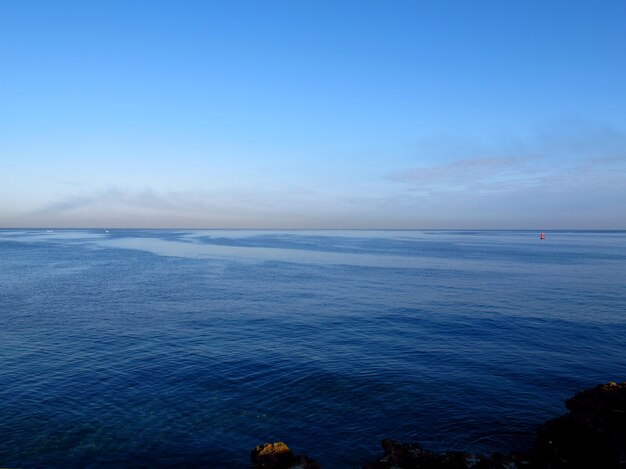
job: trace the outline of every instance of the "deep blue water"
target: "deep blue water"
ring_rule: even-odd
[[[0,467],[249,467],[249,449],[265,441],[283,440],[298,452],[314,456],[326,469],[355,467],[379,453],[380,440],[386,437],[419,442],[433,450],[504,451],[527,448],[539,423],[564,412],[563,400],[583,388],[613,380],[626,381],[626,232],[549,232],[542,242],[536,232],[364,231],[261,231],[54,230],[0,230]]]

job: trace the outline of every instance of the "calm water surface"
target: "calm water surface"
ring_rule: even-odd
[[[380,453],[379,442],[384,437],[415,441],[435,450],[504,451],[528,447],[538,423],[564,412],[563,400],[581,388],[612,380],[626,380],[626,232],[552,232],[541,242],[536,232],[364,231],[280,231],[66,230],[0,230],[0,467],[248,467],[249,450],[260,442],[284,440],[298,452],[316,457],[325,468],[351,468]]]

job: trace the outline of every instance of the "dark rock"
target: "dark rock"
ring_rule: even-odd
[[[613,382],[580,392],[565,402],[570,413],[544,423],[539,429],[536,443],[532,453],[536,468],[555,469],[567,468],[578,469],[596,468],[609,469],[626,469],[626,383],[617,383]]]
[[[303,455],[296,455],[293,464],[290,469],[322,469],[319,463],[313,459]]]
[[[439,454],[426,450],[416,443],[402,443],[387,439],[382,441],[384,456],[377,461],[364,465],[362,469],[626,469],[626,383],[610,383],[580,392],[565,402],[569,413],[540,425],[534,447],[528,454],[496,454],[489,456],[459,452],[450,452]],[[250,454],[256,469],[321,469],[317,462],[305,456],[297,456],[282,442],[259,445]]]
[[[439,454],[426,450],[414,443],[410,444],[402,443],[391,440],[383,440],[382,445],[385,455],[376,462],[365,465],[362,469],[390,469],[394,468],[409,469],[514,469],[522,466],[522,460],[512,455],[495,455],[490,458],[484,455],[459,452],[455,451]]]
[[[251,458],[255,469],[321,469],[318,463],[312,459],[302,455],[294,455],[293,451],[283,442],[276,442],[274,443],[265,443],[254,448],[251,452]]]
[[[383,441],[384,456],[376,462],[366,465],[363,469],[389,469],[393,468],[410,469],[599,469],[626,469],[626,383],[617,383],[613,382],[583,391],[566,401],[566,406],[570,413],[546,422],[539,428],[536,443],[528,455],[511,454],[507,455],[496,454],[490,457],[484,455],[453,452],[438,454],[425,450],[416,444],[405,444],[387,440]]]

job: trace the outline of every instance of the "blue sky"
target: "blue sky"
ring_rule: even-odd
[[[0,227],[468,228],[585,229],[626,229],[626,2],[303,1],[164,2],[122,1],[95,2],[0,0]]]

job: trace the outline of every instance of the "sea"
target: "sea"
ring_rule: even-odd
[[[626,231],[547,231],[543,241],[537,231],[382,231],[122,230],[0,230],[0,466],[26,468],[116,468],[131,467],[250,468],[250,449],[264,442],[284,441],[298,454],[313,456],[326,469],[357,468],[381,455],[380,441],[385,438],[417,443],[433,451],[506,452],[530,448],[538,425],[565,412],[564,400],[581,389],[612,381],[626,381]]]

